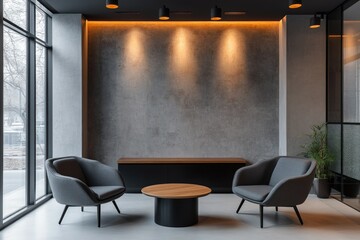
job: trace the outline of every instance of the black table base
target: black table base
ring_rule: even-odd
[[[171,199],[155,198],[155,223],[156,223],[162,226],[173,227],[184,227],[194,225],[198,222],[198,198],[180,199]]]

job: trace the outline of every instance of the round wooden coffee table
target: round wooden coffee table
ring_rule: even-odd
[[[155,197],[155,223],[163,226],[174,227],[184,227],[193,225],[198,222],[198,198],[204,196],[208,195],[211,191],[211,189],[205,186],[193,184],[175,183],[169,183],[165,184],[161,184],[153,185],[145,187],[141,190],[143,194],[148,196]]]

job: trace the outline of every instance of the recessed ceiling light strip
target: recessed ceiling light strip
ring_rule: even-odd
[[[243,15],[244,15],[248,12],[242,11],[226,11],[225,10],[224,15],[232,16]]]

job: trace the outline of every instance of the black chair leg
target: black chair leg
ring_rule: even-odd
[[[98,226],[100,229],[101,219],[101,206],[100,203],[97,207],[97,214]]]
[[[263,205],[259,205],[260,207],[260,225],[262,229],[263,227]]]
[[[236,211],[236,213],[238,213],[245,201],[243,198],[239,206]]]
[[[84,211],[84,207],[82,205],[81,207],[81,211],[83,212]]]
[[[67,205],[66,204],[60,219],[58,223],[61,224],[62,221],[66,213],[69,206]]]
[[[297,206],[295,206],[293,207],[299,220],[301,224],[302,226],[303,224],[303,222],[299,212]]]
[[[276,205],[275,209],[277,213],[278,211],[278,207]]]
[[[112,202],[116,209],[119,214],[120,214],[120,211],[115,201],[112,201]]]

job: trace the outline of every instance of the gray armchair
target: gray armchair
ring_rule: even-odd
[[[97,161],[73,156],[70,157],[54,158],[46,160],[46,170],[53,195],[57,202],[66,205],[59,221],[60,225],[69,206],[70,207],[79,206],[83,212],[83,206],[97,206],[97,211],[98,227],[100,227],[101,215],[101,204],[112,201],[118,213],[121,214],[115,200],[124,194],[126,189],[125,188],[124,182],[119,172],[115,169],[105,165]]]
[[[303,224],[297,205],[302,204],[306,199],[310,191],[314,177],[316,164],[314,160],[296,157],[277,157],[272,159],[261,161],[249,166],[241,168],[235,173],[232,187],[233,193],[242,198],[241,202],[236,212],[237,214],[245,201],[245,200],[254,203],[259,204],[260,208],[260,225],[263,229],[263,207],[275,207],[277,212],[279,206],[286,207],[293,207],[301,224]]]

